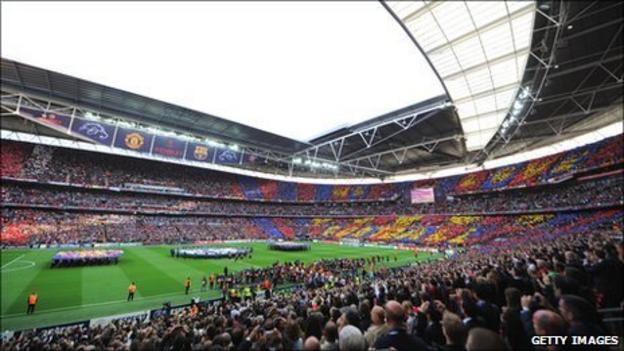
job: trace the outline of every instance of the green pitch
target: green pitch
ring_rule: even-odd
[[[229,244],[223,246],[250,246],[254,248],[253,258],[236,261],[226,259],[192,259],[174,258],[170,256],[170,246],[154,246],[123,248],[124,254],[117,265],[59,268],[50,268],[51,258],[59,249],[39,250],[1,250],[1,303],[0,330],[17,330],[72,322],[99,317],[158,308],[165,302],[176,304],[190,303],[191,297],[209,298],[219,297],[220,293],[216,290],[200,293],[200,279],[205,275],[222,273],[225,266],[232,272],[245,269],[269,266],[278,260],[282,262],[299,259],[305,262],[311,262],[320,259],[366,257],[377,255],[391,255],[389,266],[406,265],[416,261],[412,252],[382,248],[364,247],[355,247],[316,243],[309,252],[285,252],[268,250],[265,243]],[[25,315],[27,295],[32,291],[39,292],[39,301],[34,315]],[[137,291],[133,302],[126,302],[127,288],[131,281],[137,282]],[[184,295],[183,281],[189,275],[194,283],[190,295]],[[417,260],[438,258],[440,255],[429,255],[420,253]]]

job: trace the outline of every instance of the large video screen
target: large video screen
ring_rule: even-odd
[[[434,188],[430,187],[432,188],[412,188],[411,193],[411,202],[412,204],[419,203],[431,203],[435,201],[434,190]]]

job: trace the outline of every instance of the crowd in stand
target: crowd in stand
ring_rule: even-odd
[[[578,207],[592,207],[608,205],[621,204],[624,187],[624,175],[620,173],[603,178],[583,181],[575,180],[561,184],[498,192],[492,192],[470,195],[455,196],[428,206],[421,211],[425,213],[433,213],[427,211],[435,211],[435,213],[490,213],[504,211],[524,211]],[[419,212],[423,206],[414,206],[414,211]]]
[[[483,244],[492,245],[501,242],[527,240],[548,236],[555,237],[569,233],[586,232],[599,227],[618,227],[624,217],[624,211],[618,208],[598,210],[541,214],[494,215],[467,216],[425,215],[403,216],[377,216],[350,218],[296,218],[165,216],[161,215],[105,214],[5,208],[2,213],[1,245],[35,245],[84,244],[106,242],[141,242],[146,244],[173,243],[181,242],[186,243],[241,239],[281,239],[290,240],[298,238],[336,241],[350,239],[408,245],[446,246]]]
[[[563,236],[555,241],[534,242],[527,245],[499,248],[495,255],[484,255],[475,248],[451,259],[397,268],[378,267],[365,274],[353,274],[353,268],[361,272],[360,261],[317,262],[315,266],[330,276],[336,277],[333,285],[310,285],[288,292],[271,294],[253,299],[225,300],[218,304],[196,305],[182,311],[158,316],[145,323],[134,320],[117,321],[103,326],[90,327],[67,327],[17,334],[4,342],[2,348],[8,350],[98,350],[102,349],[129,350],[340,350],[393,349],[400,350],[541,350],[545,347],[532,345],[532,336],[582,336],[589,337],[616,335],[615,326],[604,322],[598,310],[607,307],[617,307],[622,305],[622,272],[624,261],[624,248],[622,238],[600,233]],[[583,349],[608,350],[606,345],[548,347],[552,350]],[[305,270],[296,279],[303,282],[315,270]]]
[[[123,193],[104,191],[83,190],[52,186],[33,186],[29,184],[7,183],[2,188],[2,199],[4,203],[61,207],[65,206],[76,207],[110,209],[132,211],[161,211],[193,213],[264,215],[274,216],[279,215],[367,215],[399,213],[405,207],[402,201],[382,202],[305,203],[297,204],[265,203],[245,201],[230,201],[206,199],[194,199],[171,195],[161,195],[137,193]]]
[[[270,181],[175,164],[73,150],[37,145],[32,150],[25,161],[21,158],[7,157],[2,159],[4,169],[12,170],[1,175],[15,178],[110,187],[125,187],[129,184],[140,184],[164,187],[181,188],[187,193],[210,196],[216,198],[247,199],[299,202],[326,202],[371,201],[395,199],[402,193],[403,187],[390,184],[385,184],[353,187],[345,186],[329,186]],[[28,144],[7,143],[14,149],[31,148]]]
[[[99,215],[42,211],[4,209],[2,213],[3,236],[11,234],[12,227],[17,229],[24,237],[22,242],[10,241],[11,237],[3,238],[3,244],[42,245],[75,244],[85,244],[107,242],[141,242],[145,244],[178,243],[187,243],[203,241],[210,241],[244,239],[266,239],[267,235],[262,232],[245,218],[168,217]]]
[[[364,185],[328,185],[281,182],[241,176],[163,162],[152,161],[37,145],[9,142],[2,143],[9,151],[2,154],[1,172],[4,177],[22,178],[78,184],[112,187],[124,187],[130,184],[141,184],[182,189],[186,192],[220,198],[229,198],[253,200],[299,202],[336,202],[388,200],[402,198],[408,189],[422,182],[408,183]],[[439,179],[424,181],[437,189],[436,193],[443,195],[496,190],[545,184],[554,179],[590,169],[610,166],[621,163],[624,159],[622,134],[599,142],[561,153],[509,166]]]
[[[449,213],[453,214],[480,213],[492,213],[510,211],[540,211],[545,209],[580,208],[587,208],[621,204],[624,187],[624,178],[621,172],[601,178],[583,181],[573,180],[560,184],[502,192],[494,192],[450,197],[446,199],[437,199],[435,203],[405,205],[406,199],[389,202],[370,202],[295,204],[268,203],[198,199],[187,198],[171,195],[160,195],[137,193],[122,193],[106,191],[83,190],[56,186],[35,186],[18,182],[5,184],[2,188],[2,201],[6,204],[41,205],[55,207],[78,207],[123,210],[131,212],[138,211],[147,211],[224,214],[230,215],[303,216],[379,215],[390,214],[426,214]]]

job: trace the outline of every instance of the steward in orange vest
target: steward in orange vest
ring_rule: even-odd
[[[27,304],[28,302],[27,313],[28,314],[32,314],[34,313],[36,304],[38,300],[38,296],[37,293],[33,292],[28,296]]]
[[[128,294],[127,301],[133,301],[134,295],[136,290],[136,286],[135,282],[133,282],[129,285],[128,290]]]

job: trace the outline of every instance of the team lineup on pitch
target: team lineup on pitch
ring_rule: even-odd
[[[387,248],[342,246],[335,244],[313,243],[310,251],[302,252],[271,251],[265,243],[242,243],[213,246],[242,247],[253,247],[252,258],[230,259],[197,259],[172,257],[170,253],[172,246],[151,246],[123,248],[124,253],[118,264],[91,266],[56,268],[50,268],[51,259],[60,249],[2,250],[2,330],[38,327],[130,312],[158,308],[168,301],[171,305],[189,303],[191,298],[209,299],[222,297],[218,288],[201,291],[201,278],[212,274],[221,274],[226,266],[230,272],[253,268],[268,267],[277,261],[282,262],[300,260],[307,263],[323,259],[338,258],[365,258],[379,255],[390,258],[388,262],[382,262],[380,266],[402,266],[421,260],[436,258],[440,255],[420,253],[416,259],[412,251],[396,250]],[[27,299],[32,292],[39,294],[35,314],[26,315]],[[127,302],[128,286],[133,282],[137,283],[134,301]],[[189,295],[185,295],[185,281],[188,276],[192,282]]]

